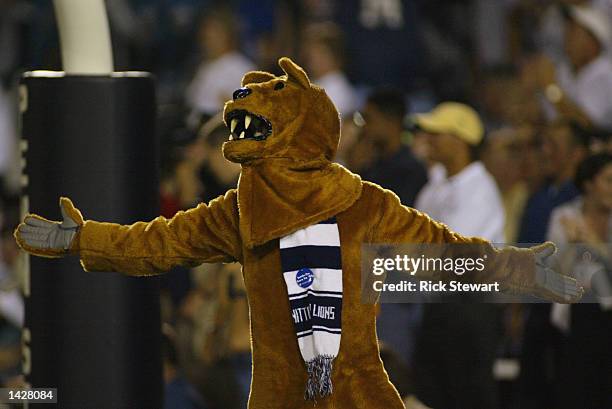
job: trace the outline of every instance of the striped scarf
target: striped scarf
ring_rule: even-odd
[[[305,399],[314,401],[317,396],[324,397],[332,393],[331,373],[333,359],[338,355],[341,334],[342,292],[342,274],[340,240],[336,217],[307,227],[280,239],[281,266],[286,284],[299,348],[306,365],[308,376],[305,395]]]

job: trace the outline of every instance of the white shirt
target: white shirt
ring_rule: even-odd
[[[585,259],[578,254],[578,259],[568,259],[563,256],[566,251],[571,251],[571,245],[564,228],[562,220],[567,219],[579,223],[583,222],[583,201],[581,196],[571,201],[555,208],[551,214],[549,226],[547,234],[547,240],[553,241],[559,248],[558,256],[566,263],[573,263],[568,266],[572,275],[580,282],[587,282],[589,287],[597,287],[597,294],[610,294],[612,285],[605,274],[597,275],[593,280],[593,274],[602,268],[600,264],[594,260]],[[559,304],[555,303],[552,308],[550,317],[551,323],[565,333],[568,333],[571,328],[570,316],[571,304]],[[612,297],[597,297],[602,310],[612,310]],[[608,223],[609,237],[612,232],[612,217]]]
[[[226,54],[214,60],[201,64],[196,74],[187,89],[186,96],[188,105],[196,111],[212,115],[218,113],[222,108],[224,103],[231,98],[234,91],[241,87],[241,80],[245,73],[254,69],[253,63],[238,52],[234,51]]]
[[[557,79],[560,86],[570,99],[576,103],[589,117],[593,122],[597,126],[604,129],[612,130],[612,59],[607,55],[603,54],[584,67],[576,74],[571,70],[567,64],[561,64],[557,70]]]
[[[343,119],[345,118],[356,110],[356,97],[352,86],[345,75],[345,74],[340,71],[334,71],[312,81],[317,85],[323,88],[336,107]]]
[[[455,175],[447,178],[444,168],[436,167],[431,171],[435,176],[425,185],[417,197],[415,207],[424,212],[434,219],[447,225],[454,231],[466,236],[475,236],[483,238],[495,243],[504,243],[504,229],[505,217],[501,197],[495,181],[485,168],[481,162],[477,161],[472,163]]]

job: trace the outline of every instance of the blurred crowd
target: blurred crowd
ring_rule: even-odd
[[[405,205],[416,207],[465,235],[485,237],[495,243],[538,243],[550,239],[565,251],[562,268],[580,274],[581,283],[598,294],[587,304],[571,306],[543,304],[381,305],[377,324],[382,357],[390,377],[410,407],[511,409],[550,408],[612,408],[612,266],[607,256],[612,223],[612,0],[229,0],[107,0],[116,70],[147,70],[157,75],[158,131],[161,142],[160,183],[161,214],[167,216],[213,198],[235,186],[241,168],[224,160],[220,148],[228,133],[219,113],[247,70],[258,69],[280,74],[275,60],[282,55],[290,56],[307,70],[313,82],[324,87],[342,116],[342,138],[337,160],[362,177],[395,191]],[[251,372],[248,306],[239,266],[229,264],[175,270],[163,276],[164,366],[166,408],[232,409],[246,407]],[[62,70],[52,3],[47,0],[0,0],[0,385],[20,384],[20,328],[23,322],[23,301],[20,295],[19,256],[11,234],[19,219],[20,166],[18,150],[17,83],[22,72],[37,69]],[[582,256],[587,249],[591,256],[587,263]]]

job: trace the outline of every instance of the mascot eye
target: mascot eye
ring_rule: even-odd
[[[274,89],[275,90],[279,90],[283,89],[285,85],[284,82],[279,82],[275,84]]]

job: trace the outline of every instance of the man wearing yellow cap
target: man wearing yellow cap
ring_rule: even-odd
[[[432,170],[430,180],[418,195],[415,207],[463,234],[482,237],[494,243],[503,243],[504,215],[501,198],[495,181],[477,158],[477,152],[484,135],[484,129],[477,113],[467,105],[454,102],[444,102],[428,113],[415,116],[414,121],[419,132],[423,132],[430,147],[430,159],[437,163]],[[415,349],[415,377],[418,397],[429,406],[436,408],[483,408],[494,409],[499,407],[496,386],[492,373],[497,344],[498,310],[493,304],[426,304],[423,310],[422,323]]]
[[[493,178],[477,158],[477,152],[484,135],[484,129],[477,113],[467,105],[454,102],[446,102],[439,105],[431,112],[415,116],[415,123],[419,131],[425,133],[430,146],[430,159],[439,164],[433,168],[430,180],[418,195],[415,207],[463,234],[482,237],[495,243],[503,243],[504,212],[498,188]]]

